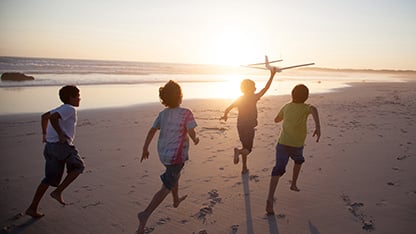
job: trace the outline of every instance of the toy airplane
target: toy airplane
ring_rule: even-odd
[[[254,68],[257,69],[269,70],[274,66],[270,66],[270,63],[280,62],[284,60],[276,60],[270,61],[268,60],[268,56],[265,56],[265,62],[263,63],[259,63],[249,64],[242,67]],[[283,70],[289,69],[306,66],[314,65],[316,63],[305,63],[307,64],[293,65],[295,66],[281,67],[277,67],[277,69],[282,71]],[[257,67],[255,66],[262,65],[263,65],[264,63],[265,67]]]

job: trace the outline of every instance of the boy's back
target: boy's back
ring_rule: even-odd
[[[154,123],[152,127],[156,129],[160,129],[158,144],[158,149],[159,157],[161,161],[164,165],[179,164],[184,162],[188,159],[189,141],[187,135],[187,129],[191,129],[196,127],[196,123],[193,116],[192,112],[188,109],[180,107],[174,108],[167,108],[160,112]]]
[[[282,131],[279,139],[279,143],[282,144],[291,146],[295,147],[299,147],[303,146],[307,133],[307,120],[308,116],[311,112],[310,111],[310,105],[303,103],[295,103],[291,102],[283,106],[279,113],[278,112],[278,117],[284,119],[282,127]]]

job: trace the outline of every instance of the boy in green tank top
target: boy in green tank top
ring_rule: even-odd
[[[293,170],[293,175],[290,189],[294,191],[300,191],[296,185],[301,166],[305,160],[303,156],[303,150],[307,132],[307,120],[310,113],[315,121],[315,129],[313,135],[317,137],[315,142],[318,142],[320,138],[320,123],[317,108],[309,104],[305,103],[309,95],[309,90],[305,85],[301,84],[294,87],[292,91],[292,102],[285,104],[280,110],[274,121],[277,123],[283,121],[282,129],[276,148],[276,164],[272,170],[268,196],[266,204],[266,212],[269,214],[274,214],[273,207],[274,195],[279,179],[285,172],[289,157],[295,162]]]

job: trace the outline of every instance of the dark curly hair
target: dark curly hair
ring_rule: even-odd
[[[159,88],[159,97],[161,101],[162,104],[170,108],[174,108],[177,107],[181,104],[182,98],[182,93],[181,88],[179,84],[172,80],[169,80],[164,86]]]

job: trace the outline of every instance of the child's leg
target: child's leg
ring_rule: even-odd
[[[178,177],[178,181],[174,187],[173,186],[171,193],[172,191],[173,201],[173,207],[176,208],[178,207],[181,202],[187,198],[187,195],[183,196],[179,198],[178,193],[179,182],[179,178]]]
[[[67,188],[80,174],[79,172],[71,172],[67,174],[67,175],[60,185],[50,194],[50,196],[57,200],[57,201],[63,205],[65,205],[66,204],[63,199],[62,194],[63,190]]]
[[[269,214],[274,214],[273,207],[275,190],[276,190],[280,177],[285,173],[285,169],[289,159],[289,154],[288,156],[287,148],[285,145],[277,144],[276,147],[276,164],[272,171],[271,176],[269,187],[269,192],[267,197],[266,206],[266,212]]]
[[[247,157],[250,152],[250,151],[246,149],[242,149],[241,151],[242,159],[242,174],[244,174],[248,172],[249,171],[247,167]]]
[[[290,189],[294,191],[300,191],[297,186],[297,180],[300,172],[301,166],[302,164],[295,163],[293,169],[293,174],[292,181]]]
[[[238,164],[239,160],[239,154],[241,154],[239,149],[238,148],[234,148],[234,162],[233,160],[234,164]]]
[[[162,184],[162,188],[156,193],[154,195],[151,201],[146,209],[137,215],[140,223],[138,228],[137,233],[141,234],[144,233],[145,226],[148,219],[152,213],[160,204],[166,197],[171,191],[168,189],[163,185]]]
[[[64,179],[50,195],[53,198],[57,200],[60,204],[65,205],[65,203],[62,196],[62,192],[82,173],[85,167],[83,161],[78,153],[78,152],[74,146],[69,147],[67,146],[62,146],[66,151],[67,154],[69,154],[65,161],[68,173],[66,177]],[[63,169],[62,172],[63,174]]]
[[[25,215],[26,214],[33,217],[34,218],[39,218],[44,216],[44,214],[38,212],[38,206],[40,201],[47,189],[48,189],[49,185],[44,183],[40,183],[36,191],[31,204],[27,210],[25,211]]]
[[[269,214],[274,214],[273,205],[275,191],[277,187],[280,176],[272,176],[270,180],[269,189],[269,191],[266,203],[266,212]]]
[[[238,158],[239,154],[241,154],[243,163],[242,168],[242,174],[244,174],[248,172],[247,165],[247,155],[250,153],[253,146],[254,137],[255,131],[253,127],[242,125],[241,126],[237,125],[239,137],[242,145],[242,147],[240,150],[235,148],[234,151],[234,163],[237,164],[239,159]]]

